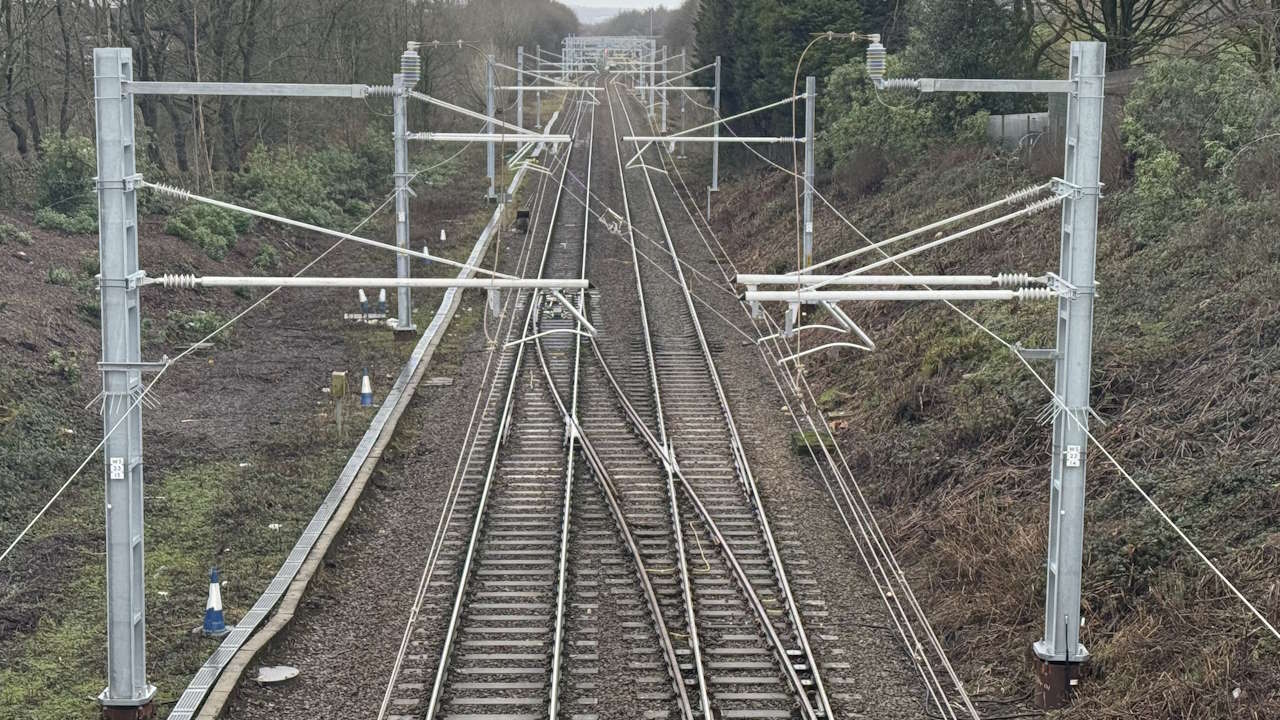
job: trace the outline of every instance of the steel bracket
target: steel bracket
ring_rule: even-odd
[[[1046,285],[1060,296],[1069,299],[1073,300],[1077,298],[1081,295],[1090,295],[1094,294],[1094,288],[1090,287],[1086,288],[1075,285],[1067,281],[1055,273],[1050,272],[1046,274]]]
[[[97,362],[98,369],[104,372],[111,371],[136,371],[142,373],[157,373],[168,367],[172,362],[167,355],[163,355],[160,361],[152,362]]]
[[[121,288],[128,291],[136,290],[146,284],[147,274],[144,270],[139,270],[121,279],[104,279],[100,275],[96,276],[99,288]]]
[[[1038,360],[1057,360],[1060,356],[1060,352],[1056,349],[1034,349],[1024,347],[1021,342],[1014,343],[1014,349],[1018,354],[1022,358],[1029,361]]]

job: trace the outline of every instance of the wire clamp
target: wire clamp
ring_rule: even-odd
[[[109,288],[122,289],[129,291],[136,290],[147,283],[147,276],[145,270],[139,270],[123,278],[104,278],[100,275],[97,276],[99,289]]]
[[[1099,182],[1097,186],[1091,187],[1085,187],[1056,177],[1051,180],[1051,189],[1058,197],[1068,197],[1075,201],[1086,197],[1102,197],[1102,189],[1106,184]]]
[[[105,181],[95,176],[94,181],[97,190],[104,190],[109,189],[116,190],[133,191],[142,185],[143,177],[140,173],[136,173],[118,180]]]
[[[1094,294],[1093,288],[1082,288],[1067,281],[1054,273],[1050,272],[1046,274],[1046,284],[1049,289],[1055,292],[1061,297],[1071,300],[1077,299],[1081,295],[1090,295]]]

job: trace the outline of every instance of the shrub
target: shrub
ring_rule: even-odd
[[[875,149],[892,159],[903,159],[920,155],[938,134],[940,126],[932,105],[917,102],[895,93],[885,98],[877,95],[860,63],[850,63],[836,69],[828,78],[826,90],[822,96],[823,129],[818,146],[819,161],[828,168],[858,156],[860,150]],[[890,68],[898,64],[891,58]]]
[[[98,229],[98,223],[96,215],[96,206],[87,205],[72,213],[65,213],[50,207],[43,207],[36,211],[34,223],[41,228],[76,234],[95,234]]]
[[[77,354],[73,351],[65,356],[58,350],[51,350],[47,356],[47,360],[54,372],[70,385],[77,386],[81,377]]]
[[[172,342],[180,342],[195,343],[203,340],[225,323],[225,319],[216,312],[200,310],[193,311],[171,311],[168,316],[168,327],[165,334],[166,339]],[[222,343],[228,342],[230,329],[220,332],[212,341]]]
[[[90,278],[99,274],[100,270],[99,254],[95,251],[83,252],[79,257],[79,267],[82,274]]]
[[[390,132],[370,126],[364,138],[354,151],[343,148],[329,147],[307,153],[284,147],[267,148],[260,145],[250,153],[243,171],[232,179],[233,194],[257,209],[314,224],[331,227],[348,218],[363,217],[370,209],[368,198],[390,190],[392,151]]]
[[[70,214],[82,206],[89,204],[94,186],[93,179],[96,173],[96,156],[92,140],[86,137],[72,135],[65,138],[46,136],[41,143],[41,157],[37,173],[38,203],[44,207],[54,206]]]
[[[1275,83],[1254,73],[1248,66],[1229,57],[1206,62],[1183,59],[1163,60],[1152,65],[1128,99],[1122,124],[1126,149],[1134,156],[1135,192],[1128,198],[1126,218],[1143,240],[1166,235],[1177,223],[1188,220],[1212,205],[1228,205],[1237,202],[1242,190],[1228,167],[1249,144],[1275,130],[1280,109]]]
[[[33,243],[33,239],[30,233],[22,230],[9,223],[0,223],[0,244],[5,244],[11,242],[15,242],[21,245],[28,246]]]
[[[203,204],[190,204],[171,216],[165,226],[165,232],[197,245],[213,260],[222,260],[234,245],[240,232],[247,231],[251,224],[251,217]]]
[[[75,277],[71,270],[64,267],[56,266],[49,268],[47,275],[49,283],[62,286],[70,286],[74,281]]]
[[[278,251],[272,244],[264,243],[252,260],[252,267],[259,271],[265,273],[277,270],[280,267],[281,263]]]
[[[233,178],[233,189],[236,195],[257,209],[317,225],[328,226],[335,224],[343,215],[343,208],[331,198],[327,186],[328,174],[317,170],[324,164],[318,160],[308,161],[296,151],[288,147],[267,148],[259,146],[250,153],[243,171]],[[326,160],[336,164],[334,156]]]

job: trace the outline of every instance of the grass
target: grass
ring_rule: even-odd
[[[1280,557],[1280,375],[1280,252],[1273,235],[1280,209],[1273,196],[1208,210],[1178,225],[1160,242],[1136,241],[1127,185],[1112,182],[1102,208],[1098,269],[1100,288],[1095,321],[1093,407],[1107,420],[1092,429],[1157,500],[1269,617],[1280,617],[1274,570]],[[1047,521],[1048,429],[1035,421],[1048,396],[1016,359],[985,334],[942,306],[869,304],[853,308],[880,348],[873,354],[818,356],[807,366],[824,405],[859,431],[849,457],[941,636],[972,686],[998,696],[1021,697],[1033,683],[1025,649],[1041,630]],[[1078,703],[1064,718],[1280,717],[1280,689],[1275,684],[1276,644],[1095,450],[1091,455],[1086,522],[1083,640],[1095,654]],[[960,211],[1037,180],[1017,162],[983,151],[931,155],[922,163],[896,168],[874,195],[832,200],[874,239]],[[908,263],[913,272],[1041,272],[1057,269],[1057,216],[1050,213],[946,246]],[[793,248],[741,239],[786,237],[792,220],[790,184],[756,177],[734,189],[721,201],[739,267],[791,267]],[[1003,337],[1034,348],[1054,345],[1053,304],[974,304],[963,307]],[[853,249],[863,243],[827,213],[819,211],[817,234],[822,257]],[[1052,383],[1052,365],[1036,367]]]

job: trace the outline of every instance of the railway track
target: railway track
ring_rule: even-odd
[[[577,105],[572,132],[576,140],[551,174],[558,174],[555,197],[543,199],[547,232],[536,275],[576,278],[585,274],[590,250],[625,260],[629,238],[633,302],[605,308],[594,291],[568,297],[606,337],[597,345],[577,319],[550,296],[522,292],[510,304],[511,321],[467,459],[428,588],[393,679],[388,716],[398,719],[529,720],[536,718],[826,718],[830,705],[746,457],[648,171],[624,169],[621,134],[634,134],[624,97],[611,80],[600,80],[611,90]],[[665,241],[670,270],[656,271],[639,260],[635,230]],[[624,217],[622,243],[596,219],[607,207]],[[564,201],[565,184],[574,183],[587,207]],[[609,136],[597,143],[598,127]]]

